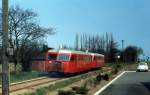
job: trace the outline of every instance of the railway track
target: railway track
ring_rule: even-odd
[[[10,93],[25,89],[27,89],[33,87],[39,86],[45,84],[57,81],[58,80],[60,80],[60,78],[55,78],[41,77],[42,78],[37,78],[25,81],[14,83],[10,84]],[[0,92],[0,95],[3,93],[1,92]],[[1,90],[1,86],[0,88]]]
[[[13,83],[10,84],[10,93],[14,93],[24,90],[33,89],[41,86],[47,84],[45,85],[52,83],[63,80],[67,80],[67,79],[80,76],[81,75],[77,75],[67,78],[57,78],[43,77],[33,79],[19,82]],[[0,88],[0,95],[2,95],[1,89],[1,85]],[[15,95],[17,94],[13,94],[11,95]],[[91,74],[93,73],[91,72],[90,72]]]

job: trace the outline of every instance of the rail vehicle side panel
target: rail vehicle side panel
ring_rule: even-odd
[[[45,58],[46,60],[46,52],[44,52],[38,55],[38,56],[33,59],[31,66],[32,70],[44,72],[46,71],[45,66],[46,68],[45,64],[46,66],[45,62],[46,64]]]
[[[46,72],[45,67],[45,61],[33,61],[32,64],[31,69],[32,67],[32,70],[44,72],[45,70]]]
[[[94,55],[91,55],[92,61],[90,67],[91,65],[91,69],[94,68],[95,68],[96,64],[95,66],[96,63],[94,61]]]
[[[84,59],[85,55],[83,55],[79,54],[77,60],[77,67],[79,72],[85,71],[85,67],[86,69]]]
[[[105,65],[104,57],[102,57],[101,63],[101,67]]]
[[[92,56],[91,55],[87,55],[86,62],[85,60],[86,63],[85,64],[86,70],[90,70],[92,67]]]
[[[90,61],[87,59],[85,58],[90,57],[88,55],[78,54],[76,54],[76,59],[75,64],[76,62],[75,68],[75,72],[81,72],[87,70],[89,70],[91,67],[91,61]]]
[[[70,58],[71,59],[67,62],[64,62],[64,66],[63,64],[64,69],[64,73],[74,73],[78,72],[77,65],[76,56],[78,55],[74,54],[71,53]]]
[[[97,67],[102,67],[104,64],[104,57],[100,56],[102,57],[98,57],[97,62]]]
[[[70,61],[68,63],[68,71],[66,72],[74,73],[78,72],[77,67],[76,57],[77,55],[72,53],[71,56]]]
[[[92,68],[96,68],[97,66],[97,61],[93,60],[92,63]]]
[[[49,72],[51,69],[51,61],[45,61],[45,71]]]
[[[64,73],[74,73],[78,72],[75,68],[75,64],[77,63],[74,62],[69,62],[65,64]]]

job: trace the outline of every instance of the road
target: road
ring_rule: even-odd
[[[114,82],[110,85],[103,91],[98,95],[150,95],[150,72],[127,72],[125,73]]]

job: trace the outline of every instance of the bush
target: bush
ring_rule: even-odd
[[[120,71],[118,70],[122,68],[120,64],[115,64],[114,67],[113,73],[116,74]]]
[[[121,69],[123,67],[119,64],[118,64],[115,66],[119,69]]]
[[[75,86],[71,88],[73,89],[71,90],[75,91],[80,87]]]
[[[114,68],[113,73],[116,74],[117,74],[119,70],[117,69],[119,68]]]
[[[100,82],[102,77],[101,74],[98,74],[96,77],[96,81]]]
[[[72,91],[67,91],[59,90],[58,93],[58,95],[74,95],[76,94]]]
[[[103,79],[107,81],[109,80],[109,76],[110,75],[106,74],[104,76],[103,74]]]
[[[88,91],[89,90],[85,87],[78,87],[76,90],[76,94],[82,94],[86,95]]]

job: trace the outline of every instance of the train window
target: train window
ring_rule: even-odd
[[[58,58],[57,60],[64,61],[69,61],[69,55],[64,54],[60,54],[59,53]]]
[[[56,60],[57,56],[57,54],[49,54],[48,57],[49,60]]]
[[[85,59],[86,62],[91,62],[91,56],[86,56]]]

